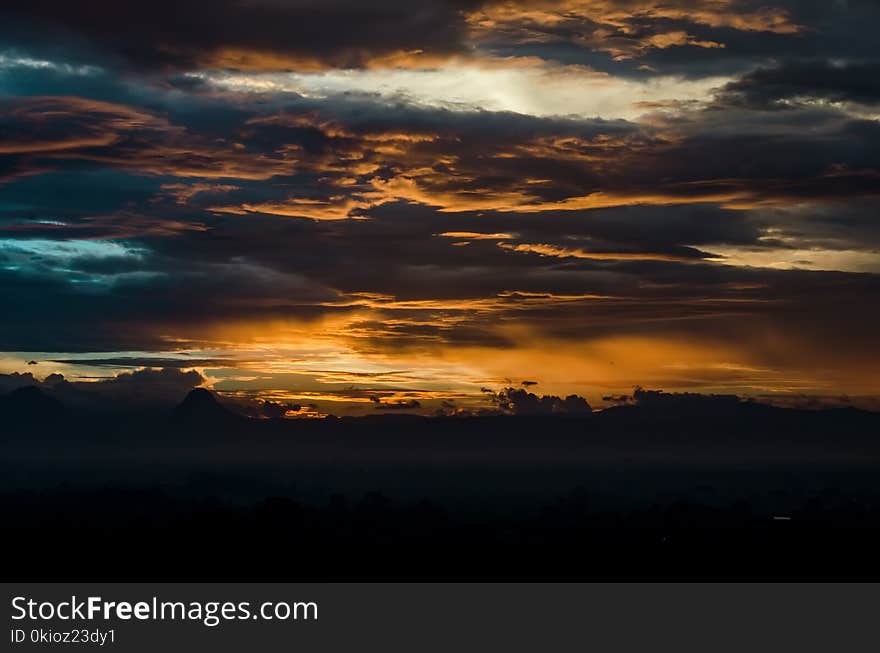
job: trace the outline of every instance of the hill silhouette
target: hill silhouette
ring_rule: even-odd
[[[0,416],[3,420],[17,422],[50,422],[58,420],[65,416],[66,412],[65,406],[61,402],[35,386],[26,386],[14,390],[8,394],[0,398]]]
[[[63,404],[48,391],[29,385],[0,398],[0,426],[5,426],[5,441],[25,443],[62,438],[68,445],[101,441],[113,446],[166,447],[198,436],[240,452],[238,458],[246,458],[259,450],[275,457],[290,453],[298,460],[304,449],[320,459],[425,460],[462,456],[491,464],[538,458],[563,461],[612,456],[635,458],[660,455],[730,457],[748,457],[753,460],[821,458],[840,455],[880,457],[880,413],[844,408],[813,410],[777,407],[724,395],[669,394],[656,391],[638,391],[631,402],[601,411],[546,411],[524,410],[466,415],[423,416],[404,413],[380,413],[365,416],[308,420],[290,419],[263,419],[242,415],[226,405],[210,390],[195,388],[170,412],[162,410],[88,410]]]
[[[181,403],[172,410],[172,420],[179,423],[198,424],[209,424],[213,425],[227,423],[233,423],[241,421],[242,417],[224,407],[213,393],[203,388],[197,388],[190,391]]]

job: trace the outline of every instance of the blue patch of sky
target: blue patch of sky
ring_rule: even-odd
[[[74,285],[83,286],[110,286],[122,280],[153,278],[161,273],[139,269],[125,269],[125,265],[111,266],[106,270],[99,271],[84,269],[81,264],[96,261],[127,263],[140,263],[150,254],[146,248],[120,241],[104,240],[58,240],[34,238],[21,239],[13,238],[0,238],[0,269],[32,275],[59,277]]]

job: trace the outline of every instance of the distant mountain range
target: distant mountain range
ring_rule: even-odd
[[[853,409],[804,410],[774,407],[729,396],[681,395],[647,391],[626,405],[589,413],[427,417],[397,414],[307,420],[247,418],[229,409],[209,390],[195,388],[172,410],[86,413],[68,407],[39,388],[26,386],[0,397],[1,441],[19,446],[54,442],[59,447],[173,447],[193,443],[210,448],[212,443],[239,450],[242,458],[259,451],[272,456],[316,459],[441,460],[449,457],[487,461],[542,459],[564,461],[609,457],[748,458],[752,460],[789,459],[827,460],[836,456],[880,460],[880,414]]]

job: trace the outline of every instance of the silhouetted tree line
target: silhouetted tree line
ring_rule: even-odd
[[[744,500],[721,506],[680,500],[621,511],[593,508],[588,495],[576,492],[528,513],[465,514],[432,501],[396,502],[379,493],[368,493],[355,501],[337,494],[322,506],[304,504],[287,497],[272,497],[246,504],[173,496],[157,490],[121,490],[79,491],[69,488],[47,493],[7,493],[0,495],[1,535],[7,549],[9,579],[67,578],[208,580],[217,578],[257,580],[462,578],[466,579],[593,578],[805,578],[862,578],[880,576],[877,547],[880,542],[880,496],[838,497],[833,492],[808,498],[782,522],[756,511]]]

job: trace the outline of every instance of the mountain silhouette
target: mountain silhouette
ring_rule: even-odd
[[[193,423],[213,423],[238,421],[243,418],[222,406],[214,394],[204,388],[196,388],[189,392],[183,401],[173,409],[172,417],[174,421]]]
[[[14,390],[0,399],[0,412],[5,420],[18,421],[37,421],[44,422],[58,419],[65,415],[65,407],[60,401],[50,396],[40,389],[34,386],[26,386]]]

